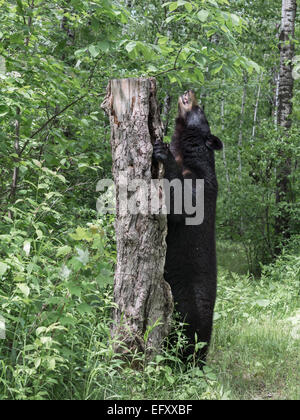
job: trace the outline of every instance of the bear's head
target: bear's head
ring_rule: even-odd
[[[204,112],[204,109],[199,105],[193,90],[189,90],[179,97],[178,102],[178,119],[182,121],[187,129],[191,129],[197,131],[202,138],[205,139],[205,143],[208,148],[214,150],[218,150],[222,149],[223,145],[219,138],[211,134],[210,127]]]

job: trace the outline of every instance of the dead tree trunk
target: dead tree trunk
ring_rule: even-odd
[[[173,303],[170,287],[165,281],[163,276],[166,248],[165,238],[167,227],[166,214],[149,214],[149,201],[148,194],[152,177],[158,178],[152,167],[152,146],[156,140],[162,140],[163,127],[160,120],[158,105],[156,99],[156,87],[155,78],[128,79],[111,80],[107,88],[107,94],[102,106],[110,118],[113,167],[112,171],[116,189],[117,212],[116,216],[117,264],[115,273],[114,300],[117,306],[113,315],[112,337],[119,341],[115,346],[115,350],[122,353],[129,353],[138,350],[150,355],[159,349],[163,340],[169,333]],[[124,190],[124,182],[127,177],[128,188]],[[138,185],[142,179],[145,185]],[[129,186],[133,180],[136,184]],[[129,203],[126,209],[125,202]]]

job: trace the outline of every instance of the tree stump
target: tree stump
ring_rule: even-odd
[[[161,170],[152,167],[152,144],[163,137],[163,128],[156,99],[156,81],[152,78],[110,80],[106,96],[102,106],[110,118],[112,155],[113,165],[112,170],[116,191],[116,220],[115,224],[117,248],[117,261],[114,284],[114,299],[116,306],[113,316],[112,336],[115,340],[115,351],[122,353],[141,351],[149,356],[160,350],[163,339],[169,334],[173,304],[171,291],[163,276],[166,250],[167,219],[165,214],[150,214],[146,208],[150,203],[146,193],[150,191],[151,178],[162,177]],[[147,190],[138,185],[130,191],[123,188],[125,178],[130,186],[133,180],[137,185],[142,179]],[[124,203],[134,203],[133,211],[129,212]]]

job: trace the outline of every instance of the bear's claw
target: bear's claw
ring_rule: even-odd
[[[159,141],[155,143],[153,147],[153,159],[157,161],[162,162],[166,161],[168,157],[168,146],[167,144],[160,141]]]

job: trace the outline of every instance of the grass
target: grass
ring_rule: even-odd
[[[229,336],[219,336],[214,346],[215,352],[213,358],[219,371],[218,380],[225,385],[223,387],[230,389],[231,398],[236,399],[299,399],[300,395],[299,348],[290,344],[290,336],[283,327],[277,329],[274,323],[268,321],[260,325],[246,325],[243,330],[241,325],[229,329]],[[228,341],[230,344],[230,353],[228,350]],[[227,338],[227,345],[223,340]],[[223,352],[227,346],[227,353]]]
[[[218,400],[223,399],[248,400],[300,400],[300,349],[299,274],[300,262],[298,257],[291,257],[291,260],[281,260],[258,280],[220,267],[219,272],[219,288],[215,314],[214,332],[207,365],[202,373],[197,367],[191,366],[186,369],[171,353],[166,353],[145,368],[143,373],[125,367],[121,374],[116,374],[116,369],[111,368],[110,385],[106,382],[105,392],[100,395],[94,394],[92,398],[119,399],[175,399],[192,400],[199,399]]]
[[[299,298],[297,294],[299,284],[295,278],[282,278],[283,282],[272,282],[272,278],[264,277],[260,281],[220,269],[219,293],[216,305],[214,331],[207,365],[203,372],[193,366],[186,368],[170,353],[165,354],[146,367],[142,374],[126,367],[121,374],[116,374],[116,369],[111,368],[110,385],[106,382],[105,392],[100,395],[94,394],[92,398],[119,399],[172,399],[193,400],[197,399],[218,400],[222,399],[247,400],[300,400],[300,338],[293,338],[295,331],[300,333],[300,322],[296,315],[299,310]],[[293,316],[299,323],[292,325]]]
[[[300,339],[293,338],[293,328],[288,315],[296,314],[299,309],[299,303],[296,299],[292,302],[288,311],[280,311],[280,306],[273,291],[271,285],[264,285],[264,291],[262,291],[262,284],[250,283],[244,280],[244,288],[247,297],[259,294],[259,299],[249,299],[243,302],[243,297],[239,294],[243,282],[240,278],[239,283],[231,284],[231,292],[236,289],[237,293],[236,304],[231,300],[231,305],[223,304],[220,300],[217,304],[216,311],[221,307],[225,308],[226,315],[216,320],[210,355],[208,362],[214,369],[218,379],[218,383],[223,385],[231,399],[300,399]],[[225,276],[220,287],[228,290],[230,282]]]
[[[254,279],[245,272],[244,257],[237,246],[222,243],[222,261],[219,260],[219,282],[213,334],[207,365],[203,371],[192,365],[184,366],[177,357],[176,348],[164,352],[141,370],[135,370],[125,364],[113,351],[110,339],[110,318],[111,292],[102,293],[96,311],[81,314],[74,311],[73,307],[69,307],[72,324],[61,331],[57,322],[39,331],[29,328],[25,334],[23,327],[32,316],[28,309],[28,300],[16,300],[22,311],[15,323],[13,317],[10,323],[14,339],[12,348],[6,340],[0,340],[0,399],[41,399],[144,400],[188,400],[203,399],[210,400],[231,399],[240,400],[251,399],[270,400],[287,399],[300,400],[300,257],[290,254],[278,259],[275,265],[265,268],[260,279]],[[135,355],[136,359],[143,363],[143,355]],[[10,306],[14,307],[15,301],[11,298]]]
[[[217,248],[218,264],[220,268],[227,269],[228,271],[243,275],[243,274],[247,273],[248,267],[246,254],[244,248],[241,246],[229,241],[222,240],[217,242]]]
[[[238,273],[220,268],[218,295],[215,312],[215,325],[208,363],[215,371],[218,383],[226,390],[228,396],[232,399],[260,399],[264,400],[291,399],[300,400],[300,301],[299,297],[300,283],[300,257],[287,256],[279,259],[275,265],[264,271],[260,280],[241,274],[241,267],[237,267]],[[224,260],[230,263],[230,259],[223,255]],[[229,251],[232,256],[232,248],[228,246]]]

